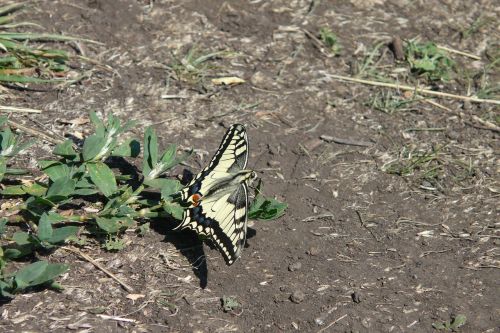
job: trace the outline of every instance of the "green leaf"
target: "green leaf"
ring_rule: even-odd
[[[128,139],[128,140],[124,142],[114,149],[112,153],[113,156],[131,157],[135,157],[134,158],[138,156],[140,152],[140,144],[137,140],[133,139]]]
[[[183,216],[184,210],[184,208],[178,204],[177,203],[167,202],[165,203],[164,203],[163,207],[165,211],[166,212],[174,218],[178,220],[181,220]]]
[[[224,312],[228,312],[240,307],[240,305],[236,300],[235,298],[226,296],[221,297],[221,301]]]
[[[57,179],[64,178],[70,178],[71,169],[65,164],[55,161],[40,161],[39,164],[43,172],[47,174],[52,181],[56,181]]]
[[[79,154],[74,150],[73,146],[73,142],[71,140],[67,140],[57,145],[56,146],[53,151],[53,154],[56,155],[62,156],[69,159],[74,159]]]
[[[10,248],[5,250],[4,253],[4,258],[11,260],[12,259],[18,259],[28,255],[32,253],[33,251],[33,245],[31,243],[20,246],[16,246],[16,248]]]
[[[103,122],[97,115],[94,111],[91,111],[89,114],[89,118],[96,128],[96,134],[99,136],[104,137],[105,135],[105,127]]]
[[[52,237],[53,233],[52,223],[51,222],[48,218],[46,213],[43,213],[39,221],[37,234],[38,238],[42,241],[46,241],[50,239]]]
[[[466,323],[466,316],[461,314],[458,314],[453,320],[450,325],[450,328],[454,331],[455,331]]]
[[[49,201],[56,202],[61,201],[70,196],[74,192],[76,184],[75,180],[67,178],[59,178],[53,182],[48,189],[46,195],[46,199],[51,200]]]
[[[52,281],[55,278],[68,270],[69,266],[65,264],[49,263],[46,267],[44,271],[37,279],[33,279],[31,283],[32,286],[41,284]]]
[[[34,183],[28,186],[22,185],[22,189],[25,193],[30,194],[30,195],[39,197],[45,195],[47,191],[47,188],[42,184],[38,183]]]
[[[8,282],[4,280],[0,280],[0,296],[6,298],[13,298],[14,296],[12,293],[13,287],[11,283],[6,283]],[[11,278],[10,280],[12,280]]]
[[[54,244],[58,244],[64,242],[68,237],[75,236],[80,228],[77,226],[65,226],[63,227],[57,228],[53,230],[53,232],[52,236],[48,241],[49,243]]]
[[[5,172],[5,174],[14,175],[23,175],[29,173],[28,171],[24,169],[12,168],[7,168]]]
[[[19,245],[24,245],[31,244],[32,239],[31,238],[29,234],[25,232],[18,231],[13,234],[12,239],[15,242]]]
[[[102,162],[97,162],[95,163],[88,163],[87,167],[90,177],[92,181],[106,197],[109,197],[117,191],[117,186],[115,176],[111,169],[107,165]]]
[[[148,223],[141,224],[138,228],[138,234],[141,236],[145,236],[146,234],[150,232],[150,222],[146,222]]]
[[[177,146],[174,144],[170,144],[172,145],[169,145],[164,153],[161,158],[161,162],[165,165],[168,165],[175,164],[175,155],[177,150]]]
[[[249,210],[248,218],[253,219],[270,220],[278,218],[283,215],[288,205],[277,200],[273,198],[265,198],[259,195],[258,195],[252,204]]]
[[[17,271],[14,276],[16,285],[16,289],[20,290],[32,286],[32,282],[39,279],[43,274],[49,263],[45,261],[38,261],[24,267]]]
[[[95,194],[99,192],[100,191],[95,188],[94,189],[88,188],[80,188],[82,189],[77,189],[74,191],[74,195],[85,196],[91,195]]]
[[[162,179],[161,194],[161,198],[167,200],[171,200],[174,194],[178,192],[182,187],[181,183],[177,180],[173,179]]]
[[[94,159],[102,150],[105,147],[106,143],[106,139],[104,136],[96,135],[98,134],[93,134],[85,139],[83,146],[83,152],[82,150],[83,160],[86,161],[90,161]]]
[[[156,165],[158,161],[158,145],[156,133],[152,127],[148,127],[145,132],[144,145],[143,176],[147,176],[150,172]]]
[[[7,221],[8,222],[7,218],[3,217],[4,218],[0,218],[0,235],[1,237],[4,233],[6,228]]]
[[[7,168],[7,162],[5,158],[4,157],[0,157],[0,181],[4,178]]]
[[[118,239],[109,239],[105,242],[105,246],[106,250],[111,251],[117,251],[122,250],[125,246],[124,242],[122,240]]]
[[[96,220],[97,225],[103,230],[110,234],[112,234],[116,233],[120,230],[121,226],[116,219],[108,218],[97,217]]]

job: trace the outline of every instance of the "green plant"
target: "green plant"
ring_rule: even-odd
[[[220,51],[200,54],[197,48],[194,46],[180,59],[173,55],[174,60],[173,63],[168,66],[170,73],[170,77],[176,80],[188,82],[193,84],[204,80],[210,70],[216,68],[208,62],[219,57],[228,57],[234,54],[234,53],[226,51]]]
[[[27,7],[26,3],[15,3],[13,4],[0,7],[0,48],[4,51],[2,57],[0,57],[0,84],[3,83],[11,84],[16,83],[69,83],[77,81],[86,75],[84,74],[76,78],[69,75],[73,70],[69,66],[70,61],[93,61],[82,56],[72,55],[68,52],[62,49],[54,49],[36,46],[33,41],[55,42],[82,41],[89,43],[100,44],[91,40],[75,37],[56,34],[10,32],[11,29],[23,26],[32,26],[42,28],[38,25],[30,22],[14,22],[17,14]]]
[[[449,320],[442,322],[437,322],[432,324],[432,328],[439,330],[443,330],[456,332],[461,326],[465,325],[466,321],[466,316],[461,314],[458,314],[453,318]]]
[[[337,36],[328,28],[324,27],[320,29],[319,34],[319,38],[329,49],[334,55],[336,55],[340,52],[341,48],[341,45],[339,44]]]
[[[450,58],[448,57],[446,52],[438,48],[436,44],[431,42],[425,43],[421,43],[414,40],[411,40],[406,43],[405,51],[406,55],[406,59],[410,66],[412,72],[420,76],[422,76],[434,81],[439,80],[446,81],[450,79],[456,63]]]
[[[370,100],[367,104],[374,109],[388,114],[392,114],[398,112],[402,112],[412,110],[411,106],[415,103],[418,99],[414,97],[410,99],[404,98],[398,94],[394,94],[392,90],[386,90],[388,91],[377,92]]]
[[[9,169],[10,159],[31,143],[24,144],[6,127],[0,134],[0,172],[10,177],[9,184],[4,184],[0,195],[21,198],[23,203],[10,208],[15,214],[0,220],[0,236],[6,243],[2,242],[0,249],[0,297],[11,297],[15,294],[33,286],[50,283],[59,274],[65,270],[66,266],[44,263],[37,266],[26,266],[17,272],[9,273],[8,263],[25,259],[36,252],[50,251],[67,242],[72,242],[76,245],[86,243],[89,238],[96,240],[108,251],[120,251],[125,245],[121,238],[125,230],[135,227],[141,235],[148,231],[147,219],[158,218],[182,219],[184,208],[176,202],[176,195],[183,186],[177,179],[166,178],[164,174],[190,156],[190,152],[178,154],[176,145],[169,145],[164,153],[160,153],[157,135],[151,127],[145,130],[142,172],[139,176],[128,174],[116,174],[110,166],[111,157],[120,158],[137,158],[140,152],[140,142],[133,138],[122,139],[122,135],[133,126],[133,122],[123,123],[111,114],[105,122],[92,112],[90,117],[96,132],[86,138],[81,149],[68,140],[56,146],[53,151],[55,159],[38,161],[40,171],[46,175],[45,180],[19,183],[9,176],[20,173],[18,169]],[[282,216],[287,205],[271,198],[267,199],[261,195],[259,186],[259,193],[250,208],[250,218],[269,220]],[[76,202],[94,206],[92,212],[81,210],[67,212],[68,207]],[[91,197],[93,201],[97,198],[100,204],[94,204],[86,199]],[[159,193],[156,199],[151,192]],[[145,189],[150,194],[145,196]]]

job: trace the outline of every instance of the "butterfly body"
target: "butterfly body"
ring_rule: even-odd
[[[236,123],[227,130],[218,150],[207,167],[202,170],[181,192],[181,203],[186,207],[181,224],[177,228],[183,229],[187,228],[195,231],[199,234],[209,238],[221,252],[229,265],[239,258],[246,239],[248,200],[248,182],[254,175],[252,170],[245,169],[248,158],[248,141],[245,126]]]

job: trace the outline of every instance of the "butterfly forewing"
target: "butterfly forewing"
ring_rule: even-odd
[[[246,239],[246,229],[248,205],[248,193],[246,181],[251,178],[251,170],[245,170],[248,158],[248,143],[246,131],[243,125],[236,124],[230,127],[224,137],[218,150],[207,167],[200,172],[182,192],[182,200],[184,205],[189,207],[184,212],[183,221],[178,227],[191,229],[211,239],[223,255],[229,265],[233,263],[240,255]],[[194,196],[201,198],[199,202],[193,200]]]

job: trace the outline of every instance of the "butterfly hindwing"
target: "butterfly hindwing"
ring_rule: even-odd
[[[207,167],[200,172],[181,193],[183,204],[188,207],[185,211],[180,228],[188,228],[194,230],[199,234],[210,238],[223,255],[226,261],[230,265],[239,257],[246,240],[248,201],[248,191],[246,182],[251,176],[251,170],[245,170],[248,158],[248,141],[246,131],[243,125],[236,124],[230,127],[224,137],[218,150]],[[193,199],[200,198],[198,202]]]

